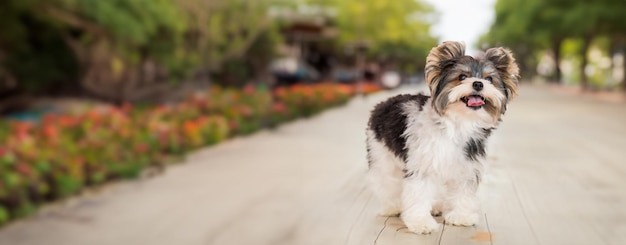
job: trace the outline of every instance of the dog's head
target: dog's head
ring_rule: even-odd
[[[425,71],[427,84],[433,98],[433,107],[438,114],[444,116],[450,113],[467,116],[479,116],[486,112],[494,121],[498,121],[501,115],[505,113],[507,103],[517,95],[519,76],[519,69],[511,52],[503,47],[489,49],[480,57],[465,56],[465,44],[457,42],[445,42],[430,51],[426,61]]]

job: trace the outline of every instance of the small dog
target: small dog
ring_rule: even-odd
[[[410,232],[427,235],[440,226],[431,215],[443,215],[447,225],[474,226],[479,220],[479,204],[476,194],[485,166],[485,147],[487,139],[500,122],[509,101],[518,94],[519,69],[510,50],[501,47],[489,49],[480,57],[465,56],[465,44],[457,42],[445,42],[431,50],[427,58],[425,69],[426,79],[431,95],[398,95],[378,104],[372,112],[366,133],[369,169],[367,174],[375,195],[383,202],[382,216],[395,216],[399,214]]]

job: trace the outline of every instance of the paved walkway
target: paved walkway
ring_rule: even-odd
[[[399,219],[376,217],[378,205],[364,185],[364,174],[366,170],[364,130],[369,111],[375,103],[395,92],[385,92],[351,101],[347,106],[331,110],[309,120],[301,120],[274,130],[232,140],[193,154],[186,163],[168,168],[165,174],[153,178],[116,184],[0,229],[0,245],[93,245],[108,244],[226,245],[411,244],[547,244],[626,244],[626,104],[601,102],[579,96],[557,94],[532,87],[522,87],[520,98],[512,104],[504,123],[494,136],[489,148],[491,168],[480,189],[483,219],[476,227],[456,227],[444,226],[434,234],[423,236],[407,233]],[[404,88],[404,93],[417,88]]]

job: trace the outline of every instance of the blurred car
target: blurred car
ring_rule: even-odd
[[[382,73],[380,82],[383,87],[387,89],[391,89],[396,88],[401,85],[402,79],[400,73],[396,71],[386,71]]]
[[[311,82],[319,80],[320,76],[318,72],[314,69],[304,63],[300,61],[295,58],[289,57],[274,60],[270,66],[270,72],[274,77],[276,81],[276,86],[280,86],[291,85],[301,82]]]
[[[422,73],[418,73],[420,74],[413,74],[407,77],[406,79],[406,83],[412,85],[418,85],[424,82],[425,82],[424,74]]]
[[[358,77],[359,73],[352,69],[344,68],[338,68],[334,70],[332,74],[332,78],[336,81],[340,83],[354,83],[358,80],[359,76]]]

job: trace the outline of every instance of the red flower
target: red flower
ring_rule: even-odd
[[[196,123],[199,125],[205,125],[209,120],[210,119],[206,116],[203,116],[199,117],[197,120],[196,118]]]
[[[122,111],[122,112],[126,113],[130,113],[130,112],[132,109],[132,105],[130,103],[126,102],[122,105],[121,109]]]
[[[277,97],[284,97],[287,92],[285,88],[283,87],[279,88],[277,88],[274,92]]]
[[[255,88],[251,85],[246,85],[243,89],[243,93],[247,95],[253,95],[255,92]]]
[[[280,102],[274,102],[272,105],[272,110],[276,112],[282,113],[286,111],[287,109],[287,108],[284,103]]]
[[[0,146],[0,157],[3,157],[6,153],[7,155],[8,149],[6,147]]]
[[[76,118],[69,116],[61,116],[57,118],[58,123],[63,127],[72,127],[76,125],[78,120],[76,120]]]
[[[233,120],[232,120],[227,124],[229,124],[229,128],[232,130],[235,130],[239,128],[239,123],[237,121]]]
[[[250,107],[245,105],[242,105],[238,107],[238,111],[244,116],[247,117],[251,116],[253,112],[251,108]]]
[[[137,143],[134,147],[135,151],[138,153],[146,153],[149,149],[149,145],[145,143]]]
[[[158,136],[159,142],[160,145],[163,146],[167,144],[169,139],[170,139],[170,132],[168,131],[161,131]]]
[[[165,105],[161,105],[157,106],[157,107],[153,109],[153,112],[158,113],[164,113],[169,111],[169,106]]]
[[[13,129],[18,139],[22,140],[23,139],[29,136],[31,128],[32,128],[32,124],[28,122],[17,122],[13,124]]]
[[[51,124],[58,120],[57,119],[56,115],[48,113],[43,116],[42,121],[45,124]]]
[[[32,167],[25,163],[21,162],[16,165],[16,170],[20,173],[24,175],[29,176],[33,173],[33,171]]]

